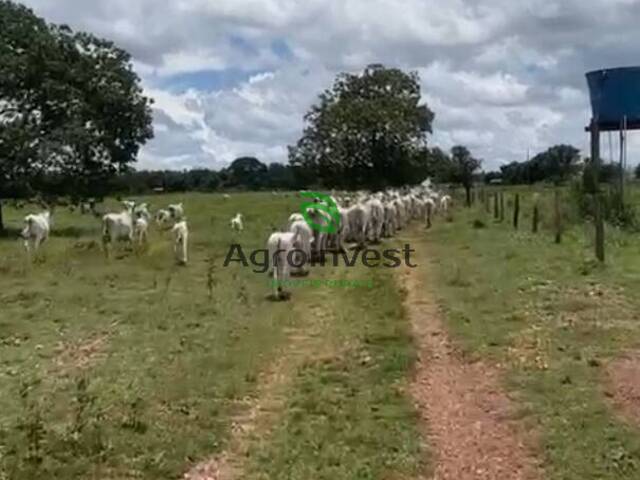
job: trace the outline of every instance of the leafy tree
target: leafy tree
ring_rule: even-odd
[[[416,181],[414,175],[426,161],[426,134],[431,131],[434,114],[425,104],[420,105],[421,97],[419,79],[416,72],[407,73],[395,68],[386,68],[381,65],[371,65],[360,74],[343,73],[337,76],[332,87],[321,94],[318,101],[304,117],[306,124],[302,137],[295,146],[289,146],[289,157],[291,165],[313,173],[320,183],[329,186],[352,188],[360,187],[379,188],[389,185],[400,185]]]
[[[467,147],[459,145],[451,148],[451,156],[453,168],[453,178],[464,187],[466,194],[466,202],[467,206],[471,206],[471,189],[473,185],[474,177],[475,172],[481,167],[481,161],[473,157]]]
[[[612,183],[620,181],[621,173],[620,163],[603,163],[600,167],[598,176],[598,180],[603,183]]]
[[[457,181],[454,177],[455,171],[452,159],[448,153],[438,147],[434,147],[429,153],[427,169],[428,173],[436,183],[451,183]]]
[[[65,26],[49,25],[27,8],[8,0],[0,0],[0,193],[10,185],[21,185],[29,192],[36,193],[42,189],[42,179],[55,173],[65,179],[64,189],[76,196],[101,194],[106,188],[108,178],[135,161],[140,146],[153,136],[150,100],[143,95],[138,76],[133,72],[129,54],[107,41],[86,33],[77,33]]]
[[[261,189],[266,183],[266,179],[268,170],[266,165],[253,157],[240,157],[233,161],[230,166],[226,169],[227,180],[224,186],[234,188],[241,187],[253,190]]]
[[[294,172],[290,166],[277,163],[273,163],[268,166],[267,180],[269,188],[290,190],[296,188],[296,180]]]
[[[580,162],[580,153],[578,149],[570,145],[556,145],[538,154],[527,162],[512,162],[506,165],[500,167],[502,176],[505,183],[514,184],[530,184],[542,181],[552,181],[555,183],[560,183],[564,182],[574,173],[578,170]]]

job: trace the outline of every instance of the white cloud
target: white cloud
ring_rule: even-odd
[[[172,2],[117,0],[90,3],[83,0],[29,0],[25,1],[47,19],[108,37],[131,52],[148,94],[155,98],[156,138],[142,149],[140,165],[173,168],[199,165],[222,166],[240,155],[255,155],[266,161],[286,161],[286,145],[295,142],[301,131],[303,114],[321,91],[329,87],[335,74],[344,70],[360,70],[369,63],[383,63],[419,71],[425,97],[436,114],[434,141],[447,148],[456,143],[467,143],[489,168],[525,156],[528,148],[534,151],[560,141],[583,147],[589,110],[584,72],[593,69],[637,62],[639,0],[533,0],[527,3],[510,0],[349,0],[179,0]],[[188,76],[205,71],[212,76],[197,81]]]

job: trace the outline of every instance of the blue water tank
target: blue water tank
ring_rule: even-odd
[[[640,124],[640,67],[625,67],[593,71],[586,74],[590,95],[593,117],[602,129],[618,129],[625,116],[627,120],[628,128],[637,128]]]

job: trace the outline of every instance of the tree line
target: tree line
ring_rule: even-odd
[[[9,0],[0,0],[0,232],[2,228],[2,198],[69,196],[73,202],[89,197],[100,198],[116,192],[138,194],[153,191],[211,191],[223,189],[298,189],[312,187],[376,190],[420,183],[429,177],[436,182],[456,182],[462,184],[469,194],[474,176],[481,164],[465,146],[456,146],[449,152],[428,146],[428,135],[432,133],[435,114],[424,101],[417,72],[408,72],[378,64],[366,67],[361,73],[339,73],[331,87],[322,92],[304,117],[304,128],[301,138],[288,148],[288,163],[265,164],[254,157],[239,157],[227,168],[216,171],[202,168],[185,171],[137,171],[134,167],[139,150],[154,134],[152,126],[152,100],[145,95],[128,53],[109,41],[84,32],[75,32],[67,26],[48,23],[27,7]]]
[[[581,164],[580,151],[571,145],[563,145],[554,146],[536,155],[528,161],[520,162],[513,162],[501,166],[499,172],[489,172],[485,177],[486,181],[501,179],[504,184],[531,184],[546,181],[561,183],[580,171]]]

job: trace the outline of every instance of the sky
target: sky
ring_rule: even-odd
[[[590,119],[590,106],[584,73],[590,70],[640,64],[637,46],[640,42],[640,0],[121,0],[24,0],[25,4],[52,23],[61,23],[110,39],[130,53],[147,95],[153,97],[155,138],[141,149],[138,168],[182,169],[195,167],[222,168],[239,156],[252,155],[267,163],[287,161],[287,147],[301,136],[304,114],[340,71],[358,72],[372,62],[419,72],[423,99],[436,114],[430,144],[446,149],[464,143],[489,171],[511,161],[520,161],[557,143],[570,143],[586,151],[589,142],[584,129]],[[617,137],[603,136],[604,160],[617,148]],[[640,151],[640,134],[630,135],[630,163]]]

